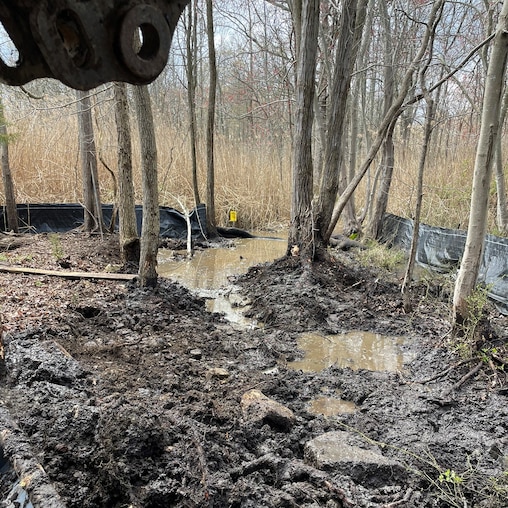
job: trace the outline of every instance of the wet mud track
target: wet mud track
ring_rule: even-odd
[[[292,259],[254,268],[236,282],[251,302],[249,314],[264,323],[264,328],[243,330],[206,311],[204,302],[179,285],[164,280],[154,291],[116,282],[71,281],[43,276],[1,275],[2,309],[1,422],[12,421],[28,442],[35,458],[44,468],[64,507],[386,507],[507,506],[508,415],[505,373],[482,368],[457,390],[450,390],[476,363],[465,363],[432,380],[461,359],[445,347],[447,304],[430,298],[428,288],[415,289],[415,313],[403,314],[398,284],[356,267],[354,260],[342,258],[304,270]],[[416,358],[400,372],[375,372],[334,367],[312,373],[293,370],[287,364],[303,356],[296,346],[299,334],[310,330],[328,334],[357,329],[406,337],[405,346]],[[72,269],[99,271],[116,260],[115,244],[77,235],[63,235],[61,240]],[[11,262],[40,267],[51,267],[51,244],[43,234],[26,247],[29,257],[20,248]],[[319,396],[335,394],[356,405],[356,411],[327,417],[311,412],[311,402]],[[493,314],[492,346],[502,354],[506,335],[506,320]],[[13,478],[1,475],[2,506],[15,506],[7,500]],[[30,479],[23,479],[30,493]]]

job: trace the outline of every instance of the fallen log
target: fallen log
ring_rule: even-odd
[[[350,250],[352,248],[357,248],[361,250],[366,250],[368,247],[362,243],[354,240],[352,240],[347,237],[343,235],[333,235],[329,240],[329,244],[333,247],[335,247],[341,250],[346,251]]]
[[[2,449],[4,457],[9,460],[17,475],[20,481],[20,485],[25,489],[34,508],[66,508],[64,503],[52,484],[47,474],[40,463],[36,460],[30,446],[28,439],[12,419],[7,409],[0,407],[0,448]]]
[[[72,279],[98,279],[111,280],[130,281],[136,278],[136,274],[111,273],[105,272],[89,272],[59,271],[16,266],[0,263],[0,272],[15,273],[20,273],[38,275],[43,275],[54,276]]]

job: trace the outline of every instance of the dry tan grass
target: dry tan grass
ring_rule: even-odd
[[[283,148],[262,139],[249,142],[233,142],[219,135],[216,139],[216,218],[219,225],[227,224],[229,209],[238,211],[238,226],[250,229],[257,229],[277,225],[287,225],[289,218],[291,181],[289,143]],[[10,146],[11,163],[19,202],[79,202],[81,198],[81,172],[78,150],[75,105],[62,109],[48,109],[20,115],[9,127],[14,136]],[[425,182],[422,222],[445,227],[467,227],[469,201],[474,155],[474,140],[469,140],[461,146],[454,144],[454,154],[448,157],[430,157]],[[190,208],[194,206],[193,200],[189,140],[186,127],[168,127],[166,119],[161,118],[157,120],[157,137],[159,157],[160,204],[180,208],[180,201]],[[416,197],[416,177],[419,149],[417,141],[405,157],[397,153],[392,189],[389,202],[389,211],[404,216],[413,217]],[[112,102],[106,100],[99,104],[95,117],[95,127],[98,152],[112,170],[116,172],[116,135]],[[99,164],[102,197],[104,202],[111,202],[114,197],[112,176]],[[133,123],[135,189],[137,201],[141,202],[141,183],[136,125]],[[198,163],[201,201],[205,201],[206,159],[204,144],[202,139],[198,151]],[[356,195],[356,204],[359,211],[363,205],[366,185],[362,184]],[[494,230],[494,216],[490,225]]]

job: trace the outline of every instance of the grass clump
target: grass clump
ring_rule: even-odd
[[[64,258],[64,252],[63,247],[61,243],[59,235],[56,233],[49,233],[48,238],[52,247],[52,253],[55,258],[58,261]]]
[[[385,245],[373,241],[368,244],[368,248],[358,253],[358,259],[361,265],[365,267],[377,267],[385,269],[389,271],[393,271],[403,263],[405,259],[405,253],[400,249],[394,247],[390,248]]]
[[[464,359],[470,359],[479,352],[479,346],[485,342],[485,338],[482,335],[483,324],[485,320],[486,310],[488,302],[488,293],[491,286],[478,285],[466,299],[468,310],[468,316],[460,326],[459,332],[451,339],[450,346]]]

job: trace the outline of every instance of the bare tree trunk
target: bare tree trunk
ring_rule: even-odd
[[[334,205],[339,188],[339,174],[342,151],[342,142],[347,100],[349,93],[352,71],[355,63],[365,19],[367,0],[346,0],[341,16],[339,38],[335,55],[334,70],[330,94],[332,98],[329,108],[327,127],[327,142],[325,152],[325,163],[316,208],[316,228],[319,241],[326,245],[331,235],[327,234]]]
[[[131,134],[126,87],[125,83],[114,83],[115,113],[117,130],[118,150],[118,161],[119,183],[118,196],[120,251],[123,264],[129,263],[138,264],[140,255],[140,246],[135,209],[132,161]]]
[[[365,235],[372,239],[377,239],[381,231],[383,218],[387,208],[390,188],[393,174],[395,153],[394,147],[393,134],[395,127],[395,122],[393,122],[387,132],[383,143],[380,179],[374,198],[371,203],[368,216],[369,220],[365,229]],[[393,52],[392,31],[388,10],[386,2],[382,1],[380,4],[382,10],[381,15],[381,20],[384,30],[384,47],[383,88],[383,115],[385,115],[393,102],[395,93],[394,58]]]
[[[103,234],[103,222],[97,164],[97,157],[92,120],[91,104],[89,92],[77,91],[78,123],[79,121],[79,141],[81,157],[83,188],[84,214],[84,222],[83,227],[85,232],[91,232],[98,229]]]
[[[420,48],[405,74],[400,86],[399,93],[382,120],[378,128],[376,136],[368,152],[364,161],[353,179],[335,203],[328,228],[324,237],[329,239],[340,216],[350,197],[369,169],[383,142],[389,130],[391,125],[400,115],[402,111],[402,106],[405,98],[412,85],[413,76],[419,65],[427,49],[431,35],[435,30],[441,14],[444,0],[437,0],[432,6],[432,8],[426,30],[422,40]]]
[[[187,80],[187,89],[189,117],[190,141],[194,200],[196,206],[201,202],[199,194],[199,190],[197,172],[197,156],[196,152],[197,138],[197,126],[195,106],[196,98],[196,73],[195,69],[197,57],[197,4],[195,0],[187,6],[188,14],[186,30]]]
[[[144,86],[134,86],[133,89],[140,141],[143,197],[143,212],[139,272],[139,283],[142,287],[146,286],[155,287],[157,283],[157,258],[160,227],[160,217],[158,199],[158,182],[157,153],[154,124],[151,103],[148,87]]]
[[[432,132],[434,117],[434,102],[430,96],[427,99],[427,109],[425,122],[424,137],[419,162],[417,186],[416,192],[417,198],[415,209],[415,214],[413,232],[409,257],[403,282],[401,287],[401,291],[403,295],[403,303],[405,312],[411,312],[411,305],[410,296],[408,291],[413,275],[419,238],[420,219],[423,199],[423,187],[424,173],[429,146]]]
[[[342,173],[342,180],[339,188],[339,192],[343,192],[350,180],[354,177],[357,159],[358,141],[358,111],[353,99],[349,104],[349,122],[350,126],[349,147],[349,156],[347,164],[345,164]],[[354,196],[352,194],[344,211],[343,224],[343,234],[349,236],[358,232],[360,227],[356,214],[356,209]]]
[[[2,178],[4,190],[6,211],[6,225],[8,230],[17,233],[18,231],[18,219],[14,185],[10,166],[9,155],[9,149],[8,134],[6,122],[4,115],[4,111],[2,99],[0,95],[0,148],[1,156]]]
[[[301,23],[301,33],[296,35],[300,40],[297,69],[295,133],[293,147],[293,182],[291,212],[291,220],[288,241],[288,254],[299,255],[305,260],[314,260],[323,253],[316,252],[316,245],[314,239],[314,223],[312,215],[313,177],[312,146],[313,107],[315,91],[315,74],[318,39],[319,17],[319,0],[303,0]]]
[[[497,208],[496,221],[499,231],[503,234],[508,234],[508,208],[506,196],[506,190],[505,177],[503,167],[503,153],[501,139],[503,138],[499,135],[497,138],[496,147],[496,152],[494,164],[495,166],[495,175],[497,194]],[[500,128],[501,130],[505,121],[508,108],[508,88],[505,83],[504,90],[503,104],[500,115]]]
[[[378,182],[377,191],[375,195],[375,199],[371,202],[370,215],[368,223],[366,228],[365,235],[372,239],[377,239],[381,232],[383,220],[387,207],[394,167],[394,147],[393,134],[395,126],[395,120],[390,126],[383,142],[383,150],[382,161],[380,169],[380,181]]]
[[[481,262],[487,225],[487,219],[489,192],[497,138],[499,134],[499,113],[508,53],[508,0],[504,0],[502,10],[499,16],[489,64],[483,102],[480,135],[476,154],[468,229],[464,254],[456,281],[453,302],[453,324],[456,332],[469,315],[468,297],[475,288]]]
[[[295,40],[295,52],[297,59],[300,52],[301,41],[302,33],[302,21],[304,0],[289,0],[289,4],[291,12],[292,17]]]
[[[210,76],[209,83],[208,108],[207,125],[207,138],[206,142],[207,152],[207,228],[209,235],[213,237],[218,236],[216,226],[215,203],[215,179],[214,156],[214,142],[215,122],[216,102],[217,80],[217,72],[215,48],[214,37],[213,12],[212,0],[206,0],[207,22],[208,51],[209,55],[209,72]]]

